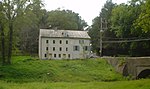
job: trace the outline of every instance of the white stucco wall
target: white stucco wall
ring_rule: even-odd
[[[90,50],[86,51],[83,50],[83,47],[86,46],[90,47],[90,40],[88,39],[79,39],[75,38],[77,39],[65,38],[39,38],[39,58],[42,59],[82,59],[88,57],[89,54],[90,56]],[[80,51],[79,49],[79,51],[74,51],[74,46],[79,46]],[[55,44],[53,44],[53,40],[55,40]],[[53,51],[53,47],[55,47],[55,51]],[[60,39],[62,42],[62,44],[60,44]],[[60,46],[62,49],[62,51],[60,51]],[[67,51],[66,52],[66,47],[69,50]],[[46,40],[48,40],[48,43],[46,43]],[[66,41],[68,41],[68,44],[66,44]],[[48,52],[46,48],[46,47],[48,47]],[[54,54],[56,54],[56,57],[54,57]],[[84,43],[81,42],[84,40]],[[61,56],[61,57],[59,56],[60,54]],[[81,40],[80,42],[78,41]],[[46,54],[46,58],[45,56]],[[70,54],[70,58],[69,56]]]

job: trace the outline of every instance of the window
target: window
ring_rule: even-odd
[[[47,54],[43,55],[46,57],[47,57]]]
[[[66,44],[68,44],[68,40],[66,40]]]
[[[88,51],[88,46],[84,46],[84,50],[87,51]]]
[[[47,52],[48,51],[48,47],[46,47]]]
[[[46,44],[47,43],[50,41],[46,40]]]
[[[59,58],[61,58],[61,54],[59,54]]]
[[[80,45],[81,44],[84,44],[84,40],[79,40]]]
[[[53,44],[55,44],[55,40],[53,40]]]
[[[55,47],[53,47],[53,51],[55,51]]]
[[[70,58],[70,54],[68,54],[68,58]]]
[[[66,54],[63,54],[63,58],[66,58]]]
[[[66,51],[68,51],[68,48],[66,46]]]
[[[62,51],[62,47],[60,47],[59,50]]]
[[[74,46],[73,49],[75,51],[79,51],[80,49],[80,47],[78,46]]]
[[[55,59],[57,57],[55,53],[54,55]]]
[[[62,40],[60,40],[60,44],[62,44]]]

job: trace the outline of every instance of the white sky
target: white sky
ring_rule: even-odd
[[[45,4],[45,7],[48,11],[55,10],[58,8],[64,9],[68,9],[74,11],[75,13],[79,13],[79,14],[82,18],[83,19],[89,24],[87,25],[91,25],[92,24],[92,20],[97,16],[99,15],[100,11],[104,4],[105,4],[106,0],[43,0]],[[117,4],[123,3],[127,3],[128,0],[113,0],[114,3],[119,3]]]

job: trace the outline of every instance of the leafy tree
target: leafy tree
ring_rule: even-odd
[[[101,28],[100,29],[101,25],[100,21],[101,23],[101,17],[103,20],[106,19],[104,20],[108,22],[104,24],[102,24],[106,26],[107,24],[107,29],[103,29],[103,38],[109,37],[113,37],[115,36],[113,32],[111,32],[111,21],[110,19],[112,14],[112,10],[115,6],[115,4],[111,1],[113,0],[107,0],[106,3],[105,3],[103,8],[101,9],[100,16],[95,18],[93,21],[92,27],[89,31],[89,35],[91,36],[91,39],[93,51],[96,51],[98,54],[100,47],[99,49],[100,45],[100,39],[99,41],[100,37],[100,30]],[[110,48],[108,47],[113,45],[110,44],[105,44],[104,43],[103,48],[107,49],[105,48]]]
[[[16,24],[21,23],[23,23],[16,28],[19,29],[20,29],[17,34],[18,34],[19,40],[19,50],[21,50],[21,53],[25,55],[29,55],[29,53],[32,57],[33,54],[37,54],[38,48],[38,43],[39,29],[42,28],[48,28],[48,14],[46,10],[41,8],[43,7],[43,5],[41,1],[39,0],[39,1],[37,0],[37,1],[33,3],[33,4],[28,7],[24,13],[26,13],[26,14],[22,16],[17,18],[17,20]]]
[[[18,0],[20,1],[16,0],[2,0],[2,4],[3,8],[2,12],[3,12],[8,23],[9,33],[9,41],[8,46],[9,44],[8,49],[8,54],[7,63],[10,64],[11,64],[11,60],[12,50],[13,38],[14,26],[13,28],[14,22],[16,18],[20,13],[20,9],[21,10],[26,6],[26,2],[28,2],[28,0]]]
[[[100,20],[101,22],[100,18],[107,20],[107,25],[108,29],[103,31],[103,41],[110,41],[127,40],[131,40],[141,38],[149,38],[150,34],[149,27],[149,20],[148,16],[149,12],[149,6],[150,2],[147,0],[132,0],[127,4],[122,4],[116,5],[112,3],[112,0],[107,0],[102,9],[100,13],[100,16],[95,18],[93,21],[93,24],[90,30],[89,29],[89,33],[92,39],[93,50],[97,50],[98,53],[99,47],[99,40],[100,36],[99,32],[101,25]],[[129,42],[121,43],[113,43],[113,45],[109,43],[105,44],[103,44],[104,55],[110,55],[111,52],[116,55],[117,54],[122,54],[126,55],[137,56],[148,55],[149,51],[148,49],[150,48],[149,41],[142,41],[140,42],[133,42],[127,43]]]
[[[89,36],[91,37],[92,49],[94,52],[99,53],[99,51],[100,47],[99,49],[100,43],[100,27],[99,29],[100,21],[100,17],[95,17],[97,18],[93,19],[93,23],[90,29],[89,30]]]
[[[150,1],[148,0],[136,0],[135,2],[130,5],[134,6],[132,5],[137,6],[139,7],[134,8],[138,10],[135,12],[140,12],[137,17],[133,24],[132,31],[131,31],[133,35],[141,39],[144,38],[148,38],[150,37],[149,33],[150,34],[149,26],[148,26],[150,22],[149,19],[150,14],[149,12],[150,8],[149,3],[150,5]],[[132,42],[130,48],[131,49],[130,52],[132,56],[148,56],[150,51],[149,52],[150,44],[149,46],[150,42],[150,41],[142,41],[140,42]]]
[[[2,7],[2,15],[3,13],[5,20],[6,18],[7,24],[5,24],[5,27],[7,28],[4,28],[9,30],[7,32],[8,36],[8,52],[7,56],[8,56],[7,60],[7,64],[11,64],[11,58],[13,46],[14,42],[15,44],[13,37],[14,39],[14,35],[16,35],[17,28],[16,30],[16,28],[22,23],[17,23],[18,18],[20,18],[26,14],[28,14],[24,12],[28,9],[33,9],[30,7],[36,4],[34,3],[40,3],[40,0],[3,0],[1,1]]]
[[[4,16],[2,12],[3,7],[1,1],[0,3],[0,34],[1,32],[0,36],[0,40],[1,38],[0,43],[0,50],[2,51],[0,51],[2,55],[2,63],[4,66],[6,62],[5,55],[5,37],[4,28],[4,24],[5,20],[4,22]],[[1,56],[0,55],[0,57],[1,57]]]
[[[58,10],[51,11],[50,10],[48,19],[49,25],[51,25],[53,27],[57,27],[59,29],[74,30],[83,30],[85,26],[86,28],[87,24],[84,20],[82,20],[80,16],[78,16],[80,15],[70,10],[64,10],[56,9]]]
[[[150,1],[149,0],[145,0],[147,1],[143,4],[142,5],[141,7],[142,11],[139,16],[135,22],[134,27],[135,25],[136,29],[140,29],[139,28],[143,31],[141,32],[148,33],[150,32],[150,26],[149,28],[150,22],[150,11],[149,13],[150,7]]]

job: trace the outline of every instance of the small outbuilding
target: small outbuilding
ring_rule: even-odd
[[[39,58],[42,59],[80,59],[89,58],[90,56],[90,38],[87,32],[88,31],[83,31],[67,30],[62,30],[46,29],[40,29],[39,38]]]

